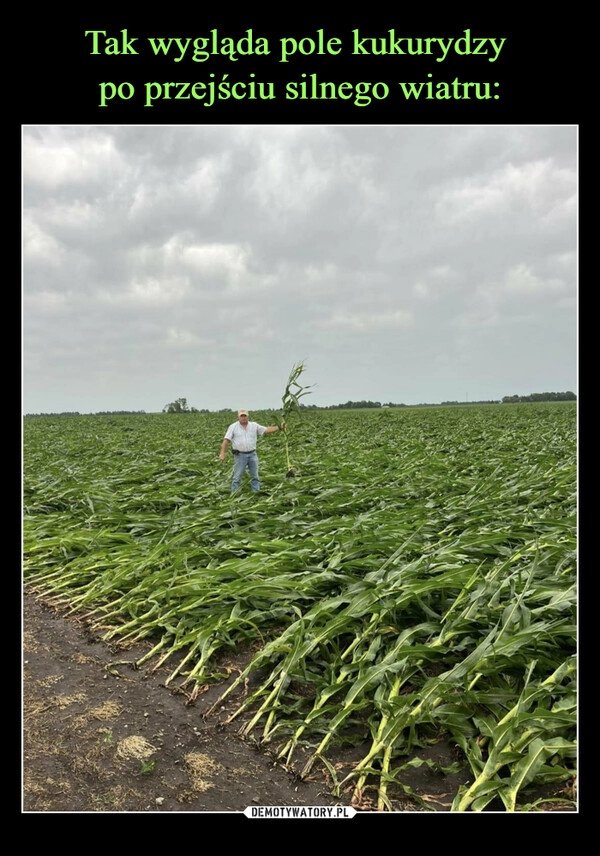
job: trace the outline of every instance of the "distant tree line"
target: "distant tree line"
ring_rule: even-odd
[[[577,396],[571,391],[564,392],[551,392],[535,393],[525,396],[512,395],[503,397],[501,401],[495,400],[459,401],[442,401],[441,405],[448,406],[490,404],[556,401],[577,401]],[[388,402],[383,404],[378,401],[365,400],[355,401],[350,400],[343,403],[325,406],[300,404],[300,409],[305,410],[367,409],[382,408],[426,407],[441,406],[435,403],[422,403],[415,405],[407,405],[403,403]],[[199,409],[188,406],[187,398],[179,398],[163,407],[162,413],[200,413],[205,414],[213,412],[206,408]],[[113,416],[120,415],[143,415],[147,411],[114,410],[116,411],[102,411],[83,415]],[[81,416],[81,412],[75,411],[64,412],[24,414],[28,416],[45,417],[70,416]],[[231,408],[222,408],[216,413],[232,413]]]
[[[343,409],[366,409],[379,408],[383,405],[378,401],[362,400],[360,401],[349,401],[339,404],[326,406],[320,409],[328,410]]]
[[[120,410],[116,411],[100,411],[89,415],[97,415],[101,416],[106,415],[133,415],[144,414],[147,412],[143,410],[139,411],[131,411]]]
[[[144,410],[137,411],[121,410],[116,411],[102,411],[86,414],[82,414],[77,411],[70,411],[34,413],[25,414],[26,417],[69,417],[85,415],[109,416],[120,415],[143,415],[147,412]]]
[[[575,394],[571,391],[564,392],[555,392],[533,393],[527,396],[520,396],[516,395],[503,397],[502,403],[540,402],[545,401],[573,401],[577,400]]]
[[[480,400],[462,401],[458,401],[444,401],[440,403],[443,405],[461,405],[484,404],[497,404],[501,403],[497,400]]]
[[[358,401],[349,401],[334,405],[322,406],[301,404],[299,408],[307,410],[324,410],[347,409],[399,408],[414,407],[423,407],[440,406],[439,403],[421,403],[414,405],[408,405],[404,403],[387,402],[383,403],[378,401],[364,400]],[[498,404],[499,400],[483,400],[466,402],[454,401],[442,401],[441,405],[461,405],[484,404]]]
[[[301,409],[311,410],[358,409],[413,407],[451,406],[490,405],[504,403],[553,401],[576,401],[576,395],[570,391],[565,392],[553,392],[535,393],[525,396],[506,396],[499,400],[472,400],[468,401],[446,400],[439,403],[421,403],[414,405],[407,405],[403,403],[371,401],[372,400],[349,401],[339,404],[320,407],[316,405],[300,405]]]
[[[208,410],[204,410],[198,411],[196,408],[188,406],[186,398],[179,398],[174,401],[164,406],[162,412],[165,413],[186,413],[209,412]]]

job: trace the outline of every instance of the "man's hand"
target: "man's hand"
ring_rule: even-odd
[[[221,451],[219,455],[219,459],[222,461],[224,461],[226,458],[225,452]]]

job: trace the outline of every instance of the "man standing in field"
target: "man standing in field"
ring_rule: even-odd
[[[234,467],[231,493],[235,492],[239,486],[244,473],[247,467],[251,478],[251,489],[255,492],[260,490],[260,484],[258,476],[258,458],[256,450],[258,436],[274,433],[280,430],[278,426],[272,426],[266,427],[254,422],[249,421],[248,409],[243,408],[238,410],[238,421],[231,424],[226,431],[222,444],[219,456],[221,462],[225,460],[228,447],[231,443],[234,457]],[[286,423],[282,422],[282,430],[286,428]]]

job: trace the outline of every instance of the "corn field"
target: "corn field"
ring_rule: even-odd
[[[303,777],[323,769],[335,795],[351,793],[354,803],[389,811],[395,794],[412,795],[402,779],[418,748],[445,738],[457,746],[457,764],[468,768],[471,782],[456,793],[451,811],[544,811],[544,803],[527,796],[536,785],[565,783],[565,804],[574,809],[577,757],[577,471],[576,405],[570,402],[338,411],[305,410],[286,439],[281,433],[259,441],[262,493],[252,495],[247,482],[230,497],[231,463],[216,459],[231,414],[158,414],[123,416],[25,417],[23,425],[23,569],[25,589],[68,613],[82,617],[108,643],[147,645],[139,668],[168,668],[167,685],[195,700],[207,685],[224,685],[219,702],[237,700],[228,722]],[[331,758],[346,745],[363,747],[362,758],[342,774]],[[239,677],[226,682],[222,664],[241,651],[252,653]],[[251,418],[272,425],[274,413],[257,412]],[[291,453],[297,478],[285,479]]]

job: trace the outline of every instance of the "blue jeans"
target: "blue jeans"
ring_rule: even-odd
[[[251,487],[252,491],[260,491],[260,484],[258,476],[258,457],[256,451],[248,454],[241,453],[234,456],[234,465],[233,478],[231,492],[235,492],[239,486],[247,467],[251,478]]]

